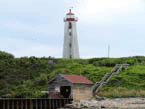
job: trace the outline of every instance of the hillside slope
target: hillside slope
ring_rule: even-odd
[[[14,58],[14,56],[10,54],[6,53],[4,54],[6,55],[10,55],[9,57],[1,55],[2,53],[1,51],[0,54],[0,88],[1,86],[0,92],[0,96],[19,97],[46,97],[40,93],[42,92],[40,91],[46,91],[48,90],[48,86],[47,81],[54,77],[58,74],[75,74],[82,75],[86,77],[93,82],[99,82],[101,79],[105,74],[105,73],[110,72],[115,65],[116,64],[122,63],[126,63],[130,64],[129,68],[121,73],[115,77],[113,77],[106,87],[103,88],[99,94],[99,96],[112,97],[114,97],[145,96],[145,57],[141,56],[132,57],[120,58],[109,58],[111,59],[104,58],[82,59],[76,60],[56,59],[59,63],[53,66],[48,64],[48,62],[49,58],[43,57],[42,58],[30,57]]]

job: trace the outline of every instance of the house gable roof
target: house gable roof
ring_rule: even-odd
[[[63,77],[72,82],[73,83],[87,84],[93,84],[91,81],[84,77],[83,76],[73,75],[64,74]]]
[[[63,77],[67,80],[74,84],[93,84],[93,82],[92,82],[86,78],[82,76],[69,74],[59,74],[58,76],[62,76]],[[57,76],[55,77],[48,81],[48,84],[54,81],[56,81],[54,80],[58,77]]]

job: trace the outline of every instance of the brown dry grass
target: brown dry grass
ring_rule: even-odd
[[[98,96],[111,97],[132,97],[141,96],[145,96],[145,90],[121,90],[115,89],[117,90],[109,91],[101,91],[98,95]]]

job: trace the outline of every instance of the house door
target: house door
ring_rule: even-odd
[[[69,97],[71,93],[71,86],[62,86],[61,85],[60,90],[61,96],[62,94],[65,98],[69,98]]]

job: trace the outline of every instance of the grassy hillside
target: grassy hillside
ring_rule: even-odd
[[[101,79],[105,74],[105,73],[110,72],[115,65],[116,64],[122,63],[126,63],[130,64],[129,69],[122,72],[111,80],[106,87],[103,88],[99,94],[99,96],[112,97],[116,97],[141,96],[145,96],[145,57],[143,56],[130,57],[122,58],[109,58],[111,59],[104,58],[82,59],[76,60],[56,59],[58,62],[58,64],[53,66],[48,64],[48,58],[44,57],[40,58],[32,57],[27,58],[29,57],[16,58],[11,54],[3,52],[0,52],[0,88],[1,86],[0,92],[0,96],[19,97],[21,96],[26,97],[46,97],[40,93],[42,92],[40,91],[46,91],[48,90],[48,86],[47,81],[54,77],[58,74],[79,74],[84,76],[95,83],[95,82],[99,82]]]

